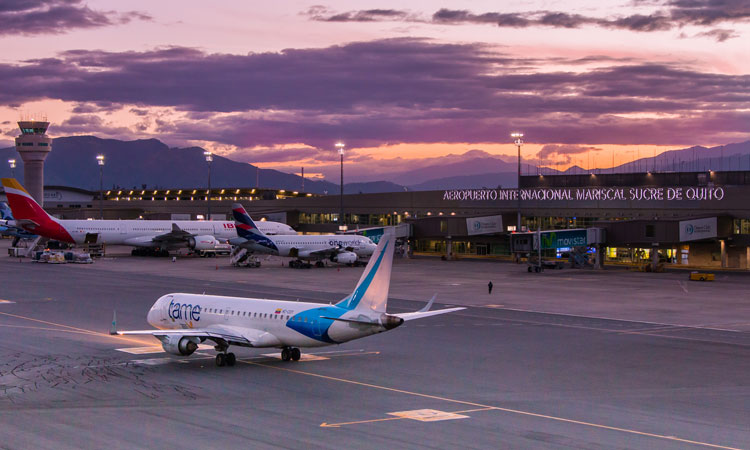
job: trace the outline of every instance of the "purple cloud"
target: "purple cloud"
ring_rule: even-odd
[[[312,20],[331,22],[362,22],[385,21],[420,22],[455,25],[466,24],[491,24],[499,27],[522,28],[538,26],[557,28],[579,28],[585,26],[596,26],[612,29],[621,29],[639,32],[665,31],[690,25],[701,26],[710,26],[726,22],[744,22],[750,19],[750,4],[745,0],[674,0],[657,4],[664,9],[650,14],[635,14],[619,17],[593,17],[557,11],[509,12],[489,12],[476,14],[466,10],[440,9],[427,19],[405,10],[362,10],[339,13],[323,7],[314,7],[303,13]],[[730,29],[724,32],[702,33],[695,35],[713,38],[720,42],[736,36]]]
[[[72,29],[94,28],[127,23],[134,20],[149,21],[152,17],[140,12],[130,12],[120,13],[92,10],[80,0],[13,0],[0,3],[0,35],[24,35],[57,34],[64,33]]]
[[[15,89],[0,90],[0,101],[10,105],[45,99],[58,99],[79,104],[81,113],[96,112],[90,105],[109,110],[124,108],[145,119],[150,107],[171,107],[181,112],[180,116],[153,115],[154,129],[170,142],[207,141],[243,148],[265,147],[270,149],[295,142],[319,149],[330,149],[337,138],[346,141],[349,148],[374,147],[393,143],[470,142],[494,142],[506,140],[511,129],[522,129],[533,142],[576,144],[689,144],[720,141],[746,132],[750,102],[750,76],[702,72],[672,64],[653,64],[594,56],[577,60],[551,59],[515,59],[480,44],[445,44],[417,39],[390,39],[314,49],[290,49],[277,53],[253,53],[246,55],[209,54],[191,48],[171,47],[142,52],[69,51],[52,58],[25,61],[22,65],[0,64],[0,83]],[[598,60],[607,66],[587,71],[548,71],[549,64],[581,64]],[[149,121],[137,126],[143,131]],[[99,132],[92,122],[90,132]]]

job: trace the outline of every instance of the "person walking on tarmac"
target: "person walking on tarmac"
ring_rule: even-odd
[[[492,293],[493,285],[492,281],[489,281],[488,286],[487,284],[488,288],[488,294],[491,294]]]

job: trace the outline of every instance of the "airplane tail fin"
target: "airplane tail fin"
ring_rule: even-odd
[[[17,180],[13,178],[2,178],[1,181],[4,188],[9,205],[15,220],[20,221],[30,220],[38,224],[42,224],[51,221],[56,222],[33,198]]]
[[[232,205],[233,215],[235,223],[235,227],[239,236],[251,240],[255,240],[256,237],[265,237],[265,234],[261,232],[242,205],[238,203]]]
[[[236,202],[232,207],[236,230],[239,237],[245,239],[252,247],[261,249],[268,252],[278,252],[278,249],[273,240],[260,231],[243,206]]]
[[[391,274],[395,241],[395,234],[391,231],[387,231],[380,239],[378,246],[372,255],[360,279],[353,292],[336,305],[340,307],[351,310],[359,310],[385,313],[387,305]]]

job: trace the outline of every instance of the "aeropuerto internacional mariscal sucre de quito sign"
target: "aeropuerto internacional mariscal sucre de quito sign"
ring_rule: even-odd
[[[497,201],[518,200],[520,195],[520,200],[537,201],[680,201],[687,200],[694,201],[698,200],[721,201],[725,196],[724,187],[599,187],[577,188],[537,188],[515,189],[470,189],[444,190],[443,200],[466,201]]]

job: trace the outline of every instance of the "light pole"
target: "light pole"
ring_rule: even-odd
[[[8,161],[11,171],[11,178],[15,178],[15,174],[16,160],[14,159],[9,159]]]
[[[211,163],[213,160],[212,152],[208,151],[204,151],[204,155],[208,166],[208,183],[207,206],[207,215],[206,220],[211,220],[211,197],[210,199],[211,193]]]
[[[523,143],[522,139],[524,135],[520,132],[514,132],[510,135],[515,139],[514,142],[517,147],[518,151],[518,159],[517,182],[517,229],[516,227],[517,232],[521,232],[521,185],[521,147]]]
[[[345,222],[343,197],[344,183],[343,161],[344,155],[344,149],[345,145],[341,142],[338,142],[334,145],[338,148],[338,152],[340,156],[340,169],[341,173],[340,178],[340,204],[339,227],[339,231],[343,232],[347,231],[347,226]]]
[[[100,154],[96,156],[97,163],[99,167],[100,171],[100,194],[99,199],[100,219],[103,219],[103,169],[105,162],[105,156]]]

